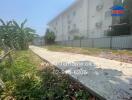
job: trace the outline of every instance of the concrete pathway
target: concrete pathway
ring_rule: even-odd
[[[107,99],[108,100],[132,100],[132,64],[126,63],[122,63],[117,61],[105,59],[103,58],[94,57],[85,55],[79,54],[56,52],[49,51],[43,48],[36,47],[34,46],[30,46],[30,49],[35,53],[42,58],[46,60],[57,67],[63,71],[68,74],[75,79],[79,81],[84,85],[101,96]]]

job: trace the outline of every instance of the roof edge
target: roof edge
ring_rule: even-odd
[[[61,12],[55,17],[50,21],[49,21],[47,25],[49,25],[58,18],[70,9],[71,9],[80,1],[82,0],[77,0],[75,1],[69,6],[64,10]]]

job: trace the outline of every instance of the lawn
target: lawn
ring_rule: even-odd
[[[118,50],[106,49],[92,48],[87,48],[73,47],[68,47],[56,45],[52,45],[44,47],[48,49],[48,50],[60,52],[69,52],[73,53],[82,54],[93,56],[105,58],[113,60],[115,60],[123,62],[132,63],[132,50]]]
[[[70,79],[67,75],[63,74],[60,72],[53,66],[49,64],[47,64],[48,66],[44,65],[47,63],[43,61],[39,58],[39,57],[35,55],[30,51],[29,50],[27,51],[17,51],[13,53],[12,52],[13,61],[14,61],[12,65],[9,64],[6,60],[2,63],[0,63],[0,78],[3,82],[4,84],[2,87],[0,83],[0,100],[2,99],[3,100],[99,100],[94,96],[89,93],[83,86],[76,82]]]

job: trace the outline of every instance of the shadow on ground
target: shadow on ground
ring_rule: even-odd
[[[98,94],[105,97],[106,98],[110,100],[132,100],[132,77],[128,76],[125,76],[122,72],[118,70],[108,69],[104,69],[100,68],[92,62],[88,61],[77,61],[68,63],[62,62],[62,63],[57,65],[60,67],[58,68],[63,69],[63,71],[71,76],[76,79],[84,85],[94,91]]]

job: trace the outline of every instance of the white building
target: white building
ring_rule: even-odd
[[[73,4],[64,11],[61,13],[51,21],[48,23],[49,29],[55,33],[57,38],[56,37],[56,41],[69,40],[73,39],[75,37],[82,37],[86,38],[97,37],[101,37],[105,35],[106,33],[106,32],[112,24],[111,8],[110,10],[110,8],[114,5],[115,1],[116,0],[76,0]]]

